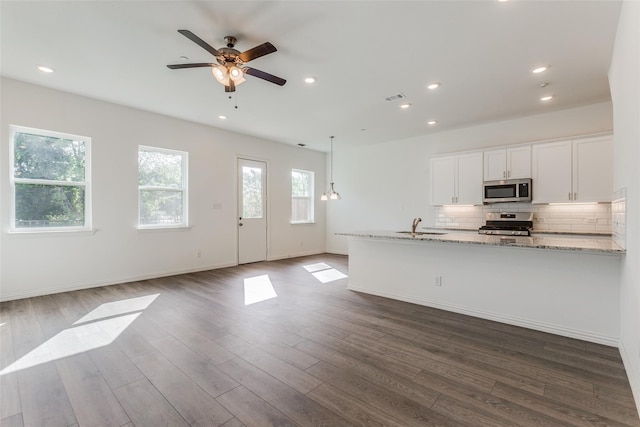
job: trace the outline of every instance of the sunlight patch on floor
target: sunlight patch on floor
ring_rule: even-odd
[[[348,276],[327,264],[323,262],[303,266],[303,268],[312,274],[316,279],[322,283],[327,283],[345,278],[349,277]]]
[[[323,262],[319,263],[317,263],[304,266],[303,266],[307,271],[311,273],[332,268],[331,266]]]
[[[140,297],[132,298],[125,300],[111,302],[102,304],[77,321],[72,324],[75,325],[109,317],[119,316],[128,313],[142,311],[148,307],[155,299],[160,294],[154,294]]]
[[[74,326],[63,330],[10,365],[0,371],[0,376],[84,352],[111,344],[160,294],[155,294],[142,297],[106,303],[101,305],[73,324]]]
[[[277,297],[277,295],[268,275],[262,275],[244,279],[244,304],[248,305],[263,301]]]

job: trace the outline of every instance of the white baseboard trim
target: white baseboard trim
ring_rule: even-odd
[[[349,284],[348,289],[354,291],[375,295],[383,297],[407,302],[458,313],[512,325],[582,340],[614,347],[618,347],[620,343],[618,337],[612,337],[601,335],[586,331],[568,328],[561,326],[502,314],[498,313],[485,311],[470,307],[448,304],[444,304],[440,302],[384,292],[374,292],[369,289],[363,288]]]
[[[3,295],[0,288],[0,302],[15,300],[73,291],[113,285],[122,284],[159,278],[199,272],[235,266],[238,264],[234,262],[207,266],[191,269],[176,271],[159,272],[141,275],[131,276],[125,276],[104,281],[66,286],[57,288],[36,289],[28,292],[7,295]]]
[[[275,261],[280,260],[300,257],[307,256],[320,255],[326,253],[325,251],[319,251],[315,251],[303,252],[294,254],[278,255],[268,257],[268,261]]]
[[[640,373],[634,370],[634,364],[631,362],[632,358],[625,345],[623,340],[621,340],[619,348],[621,356],[625,369],[631,388],[635,403],[640,417]]]

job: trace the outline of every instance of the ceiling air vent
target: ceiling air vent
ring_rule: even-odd
[[[385,98],[386,101],[392,101],[404,99],[407,97],[404,94],[400,93],[392,96],[390,96]]]

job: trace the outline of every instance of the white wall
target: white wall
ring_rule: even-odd
[[[627,253],[621,267],[621,322],[620,329],[621,339],[620,348],[638,408],[640,408],[640,173],[638,167],[640,161],[640,1],[623,1],[609,76],[613,104],[614,130],[614,185],[616,189],[626,187],[627,193],[626,210],[627,214],[626,231]]]
[[[423,217],[423,224],[434,225],[434,209],[430,205],[429,158],[434,155],[460,151],[610,131],[613,129],[612,105],[609,101],[597,104],[499,122],[490,123],[426,135],[420,137],[365,147],[345,148],[334,144],[334,179],[337,191],[341,192],[342,200],[338,202],[328,202],[327,219],[327,248],[329,252],[347,254],[347,237],[334,235],[334,233],[371,229],[408,229],[414,217]]]
[[[325,252],[325,213],[323,204],[316,203],[316,225],[290,225],[290,170],[294,168],[315,171],[316,193],[321,194],[325,178],[326,154],[256,138],[40,87],[2,78],[0,134],[2,138],[0,175],[8,177],[9,128],[11,124],[92,137],[93,224],[97,233],[69,233],[18,235],[9,233],[9,186],[7,178],[0,180],[0,297],[4,300],[158,276],[235,265],[237,260],[236,158],[241,155],[268,161],[269,216],[269,259],[273,259]],[[189,212],[191,228],[182,230],[137,231],[137,150],[139,144],[189,151]]]

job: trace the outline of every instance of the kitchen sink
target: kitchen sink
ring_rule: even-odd
[[[447,234],[446,232],[434,231],[416,231],[415,233],[410,231],[399,231],[396,233],[403,234],[423,235],[440,235]]]

